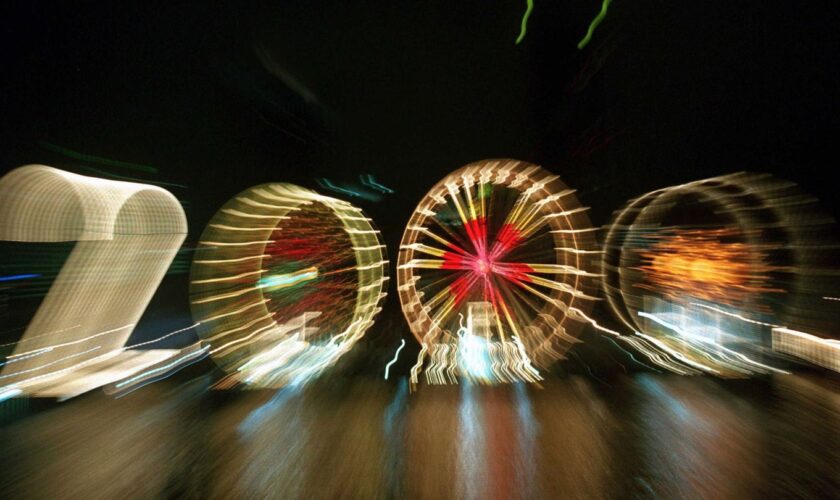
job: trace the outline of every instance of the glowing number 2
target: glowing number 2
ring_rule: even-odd
[[[31,383],[35,380],[119,354],[153,295],[187,233],[186,217],[175,196],[156,186],[87,177],[40,165],[29,165],[13,170],[0,180],[0,240],[27,242],[78,241],[17,346],[0,373],[0,386]]]

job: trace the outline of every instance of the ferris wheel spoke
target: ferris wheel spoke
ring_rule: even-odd
[[[452,226],[437,216],[431,218],[435,225],[443,230],[451,241],[442,238],[447,246],[451,244],[459,248],[465,254],[470,254],[470,252],[465,249],[470,247],[471,243],[468,234],[466,237],[454,230]],[[429,236],[434,238],[433,233],[431,231],[423,234],[429,234]],[[450,242],[458,242],[456,244]]]
[[[537,203],[532,203],[522,210],[516,224],[524,238],[528,236],[545,223],[543,217],[537,218],[535,217],[542,211],[543,203],[535,202]]]
[[[431,315],[433,324],[439,327],[463,304],[473,290],[478,277],[474,274],[465,274],[457,278],[448,288],[441,291],[447,298],[443,301],[443,305],[439,308]]]
[[[465,301],[472,291],[476,290],[476,284],[480,277],[475,273],[467,273],[460,276],[453,281],[449,288],[450,291],[456,299],[456,305],[460,305]]]
[[[471,243],[475,244],[475,239],[471,231],[471,228],[469,222],[470,220],[465,213],[461,203],[458,186],[453,184],[448,184],[447,189],[450,197],[462,224],[469,236]]]
[[[522,236],[519,230],[511,224],[505,223],[500,229],[493,244],[490,249],[489,256],[491,260],[499,260],[521,242]]]
[[[519,286],[530,283],[552,289],[566,292],[574,294],[582,294],[573,287],[565,283],[540,277],[529,273],[523,269],[517,269],[513,268],[502,272],[497,272],[498,275],[510,282]]]
[[[400,269],[441,269],[444,262],[442,259],[413,259],[408,262],[400,266]]]
[[[485,300],[489,298],[492,308],[494,312],[494,319],[496,326],[498,332],[500,336],[503,335],[503,328],[501,320],[502,316],[500,309],[499,304],[496,297],[495,290],[492,285],[487,286],[485,291],[486,295]],[[490,282],[489,278],[487,281]]]
[[[427,301],[425,302],[424,307],[428,308],[430,311],[435,309],[439,304],[444,302],[453,297],[450,291],[451,283],[445,287],[441,289]]]
[[[490,253],[491,258],[498,261],[503,258],[516,248],[525,245],[530,245],[530,242],[536,237],[540,237],[543,233],[539,233],[538,230],[547,224],[544,220],[540,219],[525,227],[505,223],[499,232]]]
[[[428,277],[421,277],[422,285],[418,287],[418,291],[425,293],[428,291],[438,291],[442,288],[446,290],[459,275],[458,273],[446,272],[448,273],[438,273],[442,276],[436,278]]]
[[[433,328],[437,328],[442,330],[445,329],[441,326],[454,310],[455,304],[455,298],[451,295],[446,295],[446,299],[442,305],[430,315],[430,321]]]
[[[538,313],[542,312],[542,308],[540,304],[544,304],[547,297],[543,294],[533,294],[530,289],[525,283],[516,283],[514,287],[509,287],[509,293],[519,302],[526,305],[529,310]]]
[[[546,302],[556,305],[556,301],[549,296],[533,287],[524,281],[518,280],[511,280],[511,283],[524,290],[525,290]]]
[[[510,275],[504,277],[506,282],[512,283],[516,288],[502,287],[507,290],[508,290],[535,311],[539,311],[541,309],[533,304],[532,300],[527,298],[519,289],[525,290],[544,302],[553,303],[553,299],[528,285],[527,280],[523,275]]]
[[[527,197],[525,193],[520,193],[510,210],[506,213],[502,224],[490,249],[490,255],[494,255],[499,251],[499,247],[504,245],[509,239],[519,232],[515,229],[517,220]]]
[[[535,312],[540,309],[535,303],[536,297],[530,297],[523,292],[519,287],[508,286],[501,289],[500,292],[505,299],[510,314],[515,323],[520,330],[529,324],[528,318],[532,318],[536,316]]]
[[[419,227],[418,231],[427,236],[433,239],[453,251],[463,255],[470,255],[466,250],[452,242],[438,235],[429,229],[424,227]]]
[[[537,289],[523,282],[517,282],[516,284],[520,289],[528,292],[541,300],[545,303],[550,305],[557,309],[565,316],[569,309],[569,304],[549,296]],[[537,309],[534,310],[540,315],[541,311]],[[577,319],[574,316],[573,319]]]
[[[430,246],[425,244],[419,243],[413,243],[413,244],[401,246],[401,249],[409,249],[418,252],[438,257],[444,257],[447,253],[451,253],[450,251]]]
[[[531,235],[525,233],[527,220],[531,217],[529,213],[533,207],[527,205],[532,193],[529,189],[519,195],[512,208],[507,214],[503,223],[489,252],[490,258],[497,261],[528,238]]]
[[[518,337],[519,335],[518,329],[513,319],[506,302],[502,296],[498,288],[493,288],[494,293],[496,298],[496,302],[501,310],[509,328],[512,334]],[[504,330],[500,328],[499,333],[501,339],[504,343],[505,339]]]
[[[499,266],[497,263],[494,267],[494,274],[504,279],[504,280],[513,282],[518,281],[529,281],[526,274],[531,270],[526,266]]]
[[[493,264],[495,268],[502,269],[506,272],[523,273],[565,275],[572,275],[594,277],[602,276],[597,273],[592,273],[578,268],[574,266],[563,264],[535,263],[501,262]]]
[[[536,217],[535,216],[543,211],[543,203],[538,206],[534,206],[535,209],[527,223],[522,230],[523,239],[528,239],[532,235],[536,233],[540,228],[548,224],[550,220],[560,218],[564,220],[564,227],[571,228],[571,224],[568,218],[573,215],[586,212],[590,207],[578,207],[567,210],[561,210]],[[568,193],[574,193],[573,189],[560,194],[558,198]]]
[[[474,198],[470,189],[471,185],[465,184],[464,189],[469,209],[471,230],[478,246],[477,249],[480,254],[485,254],[487,245],[487,224],[483,201],[483,188],[476,187],[476,195],[481,199],[482,203],[478,205],[478,210],[476,210],[476,205]]]
[[[529,274],[524,275],[533,283],[544,287],[568,293],[576,297],[592,300],[597,300],[597,297],[591,296],[566,283],[547,279],[537,276]]]
[[[506,215],[504,222],[505,225],[517,226],[523,211],[526,207],[526,205],[532,193],[526,190],[519,194],[512,208]]]
[[[448,253],[444,255],[444,259],[413,259],[406,263],[400,266],[400,269],[427,269],[440,270],[463,271],[470,271],[474,269],[471,259],[452,253]]]
[[[421,293],[430,290],[437,290],[431,298],[425,302],[424,306],[433,309],[439,304],[443,302],[449,297],[455,297],[456,305],[463,301],[470,292],[476,289],[476,284],[478,277],[473,273],[452,273],[439,279],[420,288]]]
[[[479,217],[476,213],[469,189],[465,187],[464,190],[468,201],[467,205],[468,213],[465,211],[457,185],[449,184],[447,188],[451,199],[461,220],[461,222],[476,253],[482,254],[485,252],[486,244],[484,235],[486,231],[484,219]]]
[[[526,224],[520,232],[521,241],[524,242],[529,240],[533,236],[538,233],[539,229],[547,225],[547,221],[541,217]]]
[[[501,258],[514,248],[529,241],[533,236],[540,234],[538,230],[549,224],[549,220],[560,217],[566,217],[586,211],[588,207],[580,207],[544,214],[547,205],[575,192],[572,190],[566,190],[560,193],[543,198],[537,201],[530,201],[533,194],[537,189],[536,185],[522,193],[515,203],[514,208],[510,211],[491,251],[491,257],[497,260]],[[543,185],[544,181],[540,182],[539,186]]]
[[[465,190],[467,193],[467,199],[470,212],[474,219],[483,218],[485,217],[485,212],[483,203],[481,203],[484,197],[484,185],[479,183],[471,182],[468,186],[465,182]],[[471,188],[475,187],[475,195],[474,197]]]

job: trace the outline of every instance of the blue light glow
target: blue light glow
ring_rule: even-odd
[[[42,274],[21,274],[17,275],[4,276],[0,277],[0,282],[21,280],[24,279],[40,277]]]

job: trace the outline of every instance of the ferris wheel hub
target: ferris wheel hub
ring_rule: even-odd
[[[493,262],[488,258],[483,256],[476,259],[475,264],[475,271],[482,275],[486,275],[493,272]]]

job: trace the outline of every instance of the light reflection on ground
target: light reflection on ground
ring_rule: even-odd
[[[324,381],[293,393],[262,391],[231,393],[203,390],[200,382],[178,385],[169,379],[115,401],[97,392],[20,419],[0,429],[0,484],[5,498],[214,498],[550,498],[675,497],[734,498],[832,495],[840,491],[840,383],[797,376],[778,376],[765,381],[718,381],[707,378],[644,374],[610,381],[610,386],[579,377],[546,380],[543,390],[532,385],[422,387],[411,395],[404,379],[388,382],[365,378]]]

